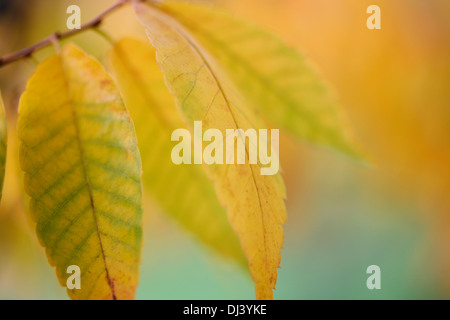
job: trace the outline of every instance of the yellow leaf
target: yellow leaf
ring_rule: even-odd
[[[6,157],[7,135],[6,119],[5,114],[3,102],[1,92],[0,93],[0,202],[2,198],[2,191],[5,172]]]
[[[23,216],[28,198],[25,193],[23,186],[22,172],[20,168],[19,157],[19,142],[15,126],[9,124],[8,128],[7,153],[5,170],[4,183],[3,197],[0,206],[0,219],[6,215],[10,215],[16,217],[13,219],[22,220],[27,217]],[[12,117],[7,119],[11,124],[16,123],[16,117]]]
[[[204,130],[219,129],[224,137],[227,129],[258,129],[263,127],[249,108],[244,108],[230,85],[198,44],[172,19],[151,5],[135,3],[135,9],[141,21],[146,28],[149,37],[156,49],[158,63],[164,72],[167,86],[176,98],[178,108],[191,128],[194,121],[203,121]],[[283,228],[286,218],[284,202],[285,192],[284,185],[279,175],[272,176],[260,174],[260,165],[248,165],[216,164],[204,167],[208,174],[215,183],[216,191],[222,204],[227,208],[229,219],[234,230],[239,235],[242,247],[248,259],[251,273],[254,280],[257,299],[272,299],[277,277],[277,271],[281,258],[280,250],[283,242]],[[249,163],[246,151],[246,163]]]
[[[67,268],[72,265],[80,266],[81,274],[81,289],[68,289],[68,293],[72,299],[133,299],[138,281],[142,236],[142,207],[141,162],[133,124],[113,82],[98,62],[84,54],[81,50],[69,44],[57,55],[52,56],[39,65],[35,73],[28,82],[26,91],[20,99],[18,128],[21,166],[25,173],[25,189],[31,198],[30,209],[40,242],[45,248],[50,264],[56,267],[57,277],[64,287],[68,278]]]
[[[224,256],[231,257],[241,263],[246,263],[240,244],[227,219],[226,212],[219,202],[216,196],[213,183],[208,179],[201,167],[195,166],[176,166],[171,160],[171,151],[174,144],[171,140],[171,134],[175,129],[186,127],[176,109],[174,99],[165,86],[163,76],[155,60],[155,51],[148,43],[138,40],[124,39],[115,45],[110,55],[110,61],[116,77],[116,81],[134,121],[143,163],[143,178],[144,188],[163,209],[183,226],[194,234],[204,243],[211,247]]]
[[[331,147],[358,158],[365,158],[358,149],[350,131],[346,118],[342,115],[338,104],[328,88],[304,56],[297,51],[288,47],[277,37],[245,21],[218,10],[190,3],[170,2],[161,5],[160,9],[179,21],[200,44],[214,56],[236,84],[242,95],[269,120],[276,126],[288,130],[296,136],[315,143]]]

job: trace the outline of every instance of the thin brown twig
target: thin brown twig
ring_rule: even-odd
[[[12,53],[0,58],[0,68],[6,65],[16,61],[20,59],[32,56],[34,52],[35,52],[52,44],[57,40],[65,39],[87,30],[98,27],[103,21],[106,16],[107,16],[124,5],[134,0],[118,0],[114,5],[107,9],[96,17],[90,21],[84,24],[78,29],[69,30],[65,32],[55,32],[42,40],[34,44],[27,47],[16,52]]]

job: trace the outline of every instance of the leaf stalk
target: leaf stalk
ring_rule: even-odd
[[[57,41],[71,37],[87,30],[96,28],[101,25],[105,18],[112,13],[126,4],[140,0],[119,0],[113,5],[88,22],[82,25],[79,29],[75,29],[62,32],[57,31],[53,33],[45,38],[31,45],[16,52],[0,57],[0,68],[23,58],[29,58],[37,51],[53,44]]]

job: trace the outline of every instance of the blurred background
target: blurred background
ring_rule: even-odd
[[[212,0],[206,2],[250,20],[280,36],[290,45],[302,51],[313,61],[340,98],[357,136],[373,158],[373,165],[364,166],[331,151],[314,147],[286,136],[282,137],[280,156],[288,192],[288,223],[285,227],[285,244],[275,299],[447,299],[450,295],[450,0]],[[137,299],[254,299],[252,280],[240,267],[220,258],[200,244],[166,215],[147,204],[145,216],[145,243]],[[0,87],[6,104],[10,130],[6,179],[0,211],[0,299],[67,299],[65,289],[59,286],[53,269],[49,266],[26,213],[27,201],[23,194],[22,174],[19,167],[15,128],[17,103],[27,79],[34,70],[36,61],[28,59],[0,69]],[[31,0],[0,0],[0,56],[24,47],[66,26],[66,8],[71,4],[80,5],[84,23],[113,4],[115,0]],[[144,33],[130,8],[126,7],[112,15],[101,28],[117,41],[126,34],[143,39]],[[110,45],[95,32],[89,31],[70,39],[101,61]],[[382,30],[368,30],[366,8],[373,3],[381,7]],[[381,267],[381,290],[368,290],[366,268],[374,264]],[[47,48],[35,56],[38,62],[53,53],[55,49]]]

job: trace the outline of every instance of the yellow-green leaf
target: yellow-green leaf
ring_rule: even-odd
[[[2,198],[2,191],[4,179],[5,172],[7,141],[7,131],[6,120],[3,102],[1,92],[0,93],[0,202]]]
[[[277,37],[261,29],[246,21],[234,17],[227,13],[200,5],[178,2],[169,2],[161,5],[160,9],[178,20],[214,57],[224,68],[246,99],[276,126],[288,130],[298,137],[319,144],[331,147],[358,158],[364,157],[358,149],[351,133],[346,119],[343,115],[337,102],[323,81],[302,54],[286,45]]]
[[[81,289],[67,289],[72,299],[130,299],[134,297],[138,281],[142,236],[142,206],[141,163],[133,124],[113,82],[99,63],[72,45],[66,45],[59,54],[52,56],[39,65],[34,75],[30,78],[25,92],[20,100],[18,128],[21,166],[25,173],[25,188],[31,198],[30,209],[40,242],[45,248],[50,264],[55,267],[60,284],[65,286],[68,278],[67,268],[73,264],[81,268]]]
[[[184,227],[195,235],[204,243],[222,255],[236,260],[240,263],[245,263],[245,259],[237,237],[234,233],[227,219],[226,211],[221,205],[216,196],[213,183],[208,179],[201,167],[195,166],[176,166],[171,160],[171,151],[174,145],[170,138],[174,129],[186,127],[176,109],[173,97],[165,87],[164,80],[155,59],[155,49],[146,42],[126,38],[117,43],[113,48],[110,55],[110,61],[116,78],[116,82],[134,121],[143,163],[143,178],[144,188],[161,207]]]
[[[141,21],[146,28],[149,37],[157,51],[158,64],[164,72],[167,86],[176,98],[177,106],[191,129],[194,121],[203,121],[203,130],[219,129],[224,137],[227,129],[258,129],[262,126],[251,110],[243,106],[222,74],[194,39],[190,38],[178,23],[151,5],[135,2],[135,9]],[[239,235],[242,247],[248,259],[251,273],[254,280],[257,299],[271,299],[276,284],[277,272],[281,258],[280,250],[283,242],[283,231],[282,224],[285,223],[286,215],[284,203],[285,192],[284,185],[279,175],[271,176],[260,174],[260,165],[249,165],[247,152],[245,165],[231,164],[216,164],[203,167],[214,182],[219,199],[227,209],[229,219],[234,230]]]

